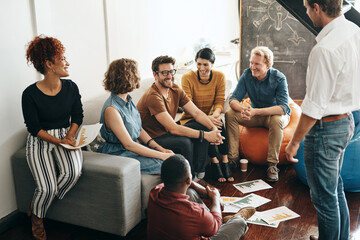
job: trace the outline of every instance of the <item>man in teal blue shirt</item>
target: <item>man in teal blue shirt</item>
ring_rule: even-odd
[[[251,52],[250,63],[250,67],[244,71],[238,83],[236,88],[229,101],[231,109],[225,113],[226,123],[226,129],[228,134],[229,146],[229,159],[233,162],[239,160],[239,124],[248,127],[264,127],[269,129],[269,144],[267,158],[268,166],[266,180],[270,182],[274,182],[278,180],[278,171],[277,164],[279,161],[279,155],[283,134],[283,130],[289,122],[290,118],[289,96],[287,83],[285,75],[276,69],[272,68],[273,62],[273,53],[269,48],[261,46],[254,48]],[[249,106],[241,103],[246,93],[247,93],[251,101]]]

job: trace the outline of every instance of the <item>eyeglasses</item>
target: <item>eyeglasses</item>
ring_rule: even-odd
[[[166,77],[170,74],[169,73],[173,76],[175,75],[177,70],[175,69],[171,69],[173,70],[169,70],[159,71],[161,72],[157,71],[156,72],[157,74],[160,73],[165,77]]]

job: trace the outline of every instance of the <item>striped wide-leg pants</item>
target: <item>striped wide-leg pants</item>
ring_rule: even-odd
[[[75,185],[81,174],[82,165],[83,159],[81,150],[70,151],[60,146],[55,145],[33,136],[29,134],[27,139],[26,150],[26,155],[28,164],[36,184],[35,192],[31,204],[32,213],[40,218],[44,218],[49,207],[55,196],[61,200],[69,190]],[[54,129],[45,131],[49,134],[57,138],[61,139],[65,137],[68,130],[69,129],[64,128],[60,129]]]

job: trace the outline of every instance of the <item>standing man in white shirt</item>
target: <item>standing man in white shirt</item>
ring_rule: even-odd
[[[342,0],[304,0],[304,5],[310,18],[315,26],[323,27],[316,39],[317,43],[313,48],[309,56],[306,80],[306,95],[302,104],[302,114],[298,125],[293,137],[287,147],[286,152],[287,160],[295,162],[293,158],[299,147],[301,141],[305,136],[304,147],[304,158],[308,182],[310,189],[311,198],[317,212],[317,216],[319,232],[319,237],[309,236],[313,240],[342,240],[349,239],[350,223],[349,212],[340,175],[344,152],[354,132],[354,122],[351,112],[360,108],[360,60],[360,28],[347,20],[341,13]]]

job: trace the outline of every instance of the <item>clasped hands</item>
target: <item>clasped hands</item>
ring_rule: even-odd
[[[243,110],[240,113],[241,118],[244,120],[251,120],[252,117],[256,115],[255,113],[255,109],[250,106],[243,106]]]
[[[223,143],[223,139],[225,139],[221,134],[222,122],[220,118],[220,114],[215,115],[215,114],[208,116],[208,117],[214,125],[212,131],[207,133],[208,135],[208,136],[204,138],[213,145],[219,145]]]

